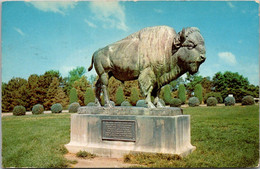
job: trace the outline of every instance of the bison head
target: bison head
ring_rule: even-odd
[[[190,27],[190,28],[183,29],[182,31],[178,33],[179,35],[179,40],[175,41],[180,43],[174,45],[179,48],[178,49],[174,55],[176,54],[177,58],[178,65],[183,69],[187,71],[191,74],[195,74],[198,70],[200,65],[204,62],[206,58],[205,56],[206,50],[205,52],[204,40],[200,33],[199,29],[194,27]]]

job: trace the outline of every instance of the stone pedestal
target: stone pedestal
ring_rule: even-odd
[[[179,108],[157,108],[153,109],[132,107],[116,107],[112,108],[96,107],[81,107],[78,112],[78,114],[71,114],[71,139],[69,144],[65,145],[69,152],[76,153],[82,150],[101,156],[122,158],[125,154],[143,152],[152,153],[158,153],[177,154],[183,156],[187,155],[192,152],[196,148],[190,144],[190,115],[182,115],[182,110]]]

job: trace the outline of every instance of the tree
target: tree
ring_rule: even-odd
[[[236,102],[241,102],[242,98],[247,95],[248,95],[248,88],[250,88],[249,82],[248,79],[237,73],[238,72],[234,73],[229,71],[227,71],[222,74],[221,72],[218,72],[214,75],[213,80],[214,85],[215,89],[216,92],[220,92],[222,96],[222,98],[226,98],[228,95],[229,94],[233,94],[233,95],[235,98]]]
[[[54,99],[56,103],[59,103],[63,106],[61,107],[66,107],[68,105],[69,101],[69,99],[66,94],[62,89],[61,87],[58,87],[55,95]]]
[[[203,95],[202,91],[203,89],[201,84],[196,84],[194,92],[194,96],[198,98],[200,102],[201,105],[203,99]]]
[[[43,105],[44,105],[45,110],[49,110],[53,104],[54,104],[58,103],[55,97],[55,96],[58,92],[59,82],[58,78],[54,77],[56,78],[53,78],[52,83],[50,85],[46,95],[46,98],[44,99],[45,101]]]
[[[180,84],[184,84],[184,81],[182,77],[179,77],[179,78],[175,80],[170,82],[169,84],[171,85],[173,91],[179,90],[178,89],[178,88]]]
[[[191,73],[186,73],[187,77],[186,76],[185,80],[187,91],[188,96],[191,97],[193,91],[194,91],[196,84],[198,84],[202,82],[203,78],[203,77],[199,75],[199,72],[198,72],[193,75],[189,74]]]
[[[84,96],[87,88],[91,87],[91,86],[86,76],[82,76],[80,79],[76,80],[72,86],[73,87],[76,89],[78,96],[78,101],[81,106],[84,106]]]
[[[69,70],[69,74],[67,78],[64,78],[64,89],[68,94],[69,92],[73,86],[74,82],[78,80],[85,74],[86,70],[84,67],[76,67],[76,68],[70,71]]]
[[[91,102],[95,102],[95,95],[93,89],[90,87],[89,86],[86,90],[85,95],[84,104],[86,105]]]
[[[185,104],[186,100],[186,90],[184,84],[180,84],[178,90],[178,98],[181,100],[182,104]]]
[[[119,87],[122,87],[123,89],[123,84],[118,80],[116,79],[112,76],[109,80],[108,86],[108,90],[110,99],[111,100],[115,102],[116,102],[116,92]]]
[[[119,106],[119,104],[120,106],[122,102],[126,100],[125,99],[123,89],[124,88],[120,87],[117,89],[116,96],[116,100],[115,104]]]
[[[26,87],[27,85],[27,80],[26,80],[22,78],[12,78],[6,85],[5,82],[3,87],[2,85],[2,111],[4,112],[8,112],[12,111],[15,106],[20,105],[25,106],[23,107],[28,107],[29,102],[28,91]]]
[[[123,89],[125,97],[127,100],[130,100],[131,92],[132,94],[132,89],[135,88],[140,91],[138,83],[138,80],[133,80],[131,81],[125,81],[123,87],[124,87]],[[139,91],[139,96],[137,97],[142,97],[141,93]]]
[[[69,102],[70,104],[76,102],[78,102],[78,97],[77,92],[75,88],[72,88],[70,91],[69,100],[70,98]]]
[[[139,99],[140,99],[139,94],[140,93],[136,87],[133,87],[131,90],[131,92],[130,99],[129,99],[131,104],[132,104],[134,107]]]

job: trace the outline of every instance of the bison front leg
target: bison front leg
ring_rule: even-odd
[[[142,71],[141,72],[138,79],[139,85],[142,92],[145,97],[146,95],[146,99],[145,99],[148,105],[148,108],[155,108],[154,104],[151,101],[151,94],[153,90],[154,86],[154,85],[156,82],[156,78],[154,73],[150,67],[147,68]]]

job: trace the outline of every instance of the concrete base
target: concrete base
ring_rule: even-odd
[[[133,115],[120,115],[98,114],[71,114],[71,140],[69,144],[65,145],[69,152],[76,153],[82,150],[95,154],[99,156],[112,157],[120,158],[129,153],[136,153],[140,152],[151,153],[159,153],[176,154],[183,156],[190,154],[196,148],[190,144],[190,115],[161,116]],[[88,110],[88,107],[83,108]],[[110,108],[109,111],[113,111]]]

